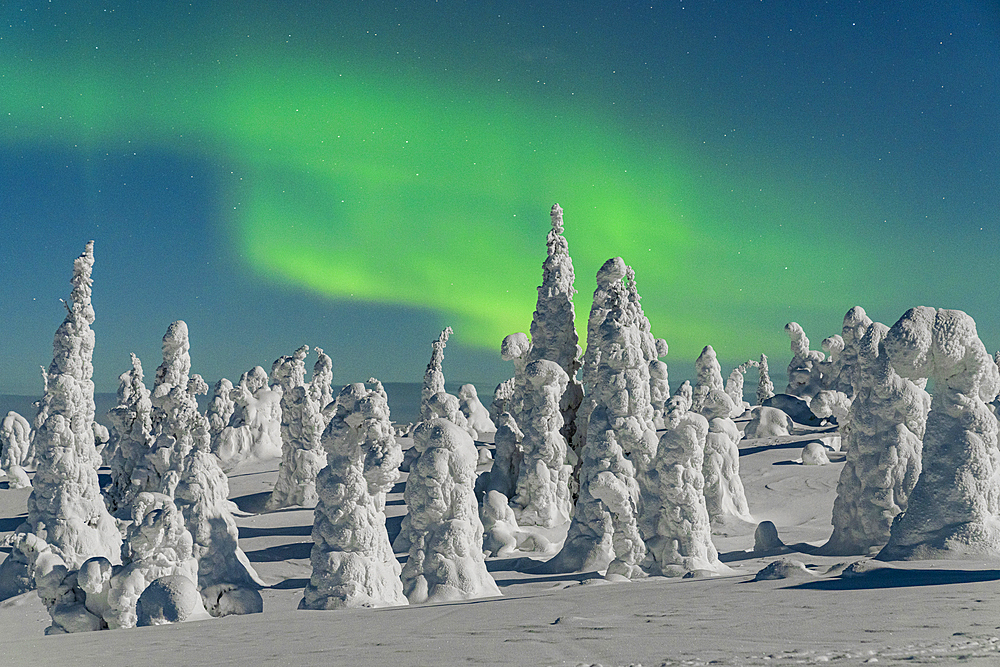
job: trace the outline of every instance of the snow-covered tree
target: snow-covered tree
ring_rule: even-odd
[[[521,447],[523,455],[516,484],[516,495],[510,500],[518,524],[549,528],[567,522],[573,509],[568,488],[572,467],[566,463],[567,443],[561,431],[563,417],[560,408],[560,401],[566,390],[568,378],[564,370],[554,361],[539,359],[528,364],[524,372],[529,386],[524,399]]]
[[[338,396],[336,412],[323,434],[322,441],[327,453],[328,465],[319,473],[318,484],[319,501],[316,507],[312,535],[314,543],[311,554],[312,574],[299,607],[305,609],[335,609],[351,607],[381,607],[407,604],[400,576],[400,567],[391,548],[385,526],[385,497],[398,477],[402,453],[393,433],[387,397],[380,382],[371,378],[368,385],[357,383],[345,386]]]
[[[327,421],[324,417],[322,401],[325,393],[325,386],[315,391],[305,380],[305,368],[304,361],[309,347],[303,346],[292,355],[280,357],[272,365],[271,382],[282,390],[280,399],[282,456],[275,485],[266,505],[268,511],[294,505],[313,506],[318,500],[316,485],[317,476],[326,464],[327,455],[322,442],[322,437]],[[314,369],[313,381],[322,385],[327,381],[324,375],[317,377]],[[318,364],[321,374],[325,367],[322,353]]]
[[[644,492],[642,522],[647,553],[641,567],[649,574],[668,576],[681,576],[692,571],[726,572],[730,569],[721,563],[711,537],[711,526],[705,499],[703,470],[705,445],[708,434],[708,421],[698,413],[677,409],[667,417],[666,432],[660,438],[651,476],[653,483]]]
[[[47,415],[34,439],[38,465],[27,504],[27,520],[15,530],[12,552],[0,567],[0,594],[15,594],[28,588],[35,549],[21,549],[30,535],[48,545],[49,551],[64,562],[69,570],[78,568],[89,557],[104,556],[114,563],[120,563],[121,537],[115,521],[109,513],[100,492],[97,470],[102,462],[94,444],[94,392],[92,359],[95,337],[91,327],[96,317],[91,301],[92,289],[93,241],[74,262],[70,300],[64,303],[68,314],[54,335],[52,361],[46,373],[46,392],[41,401],[39,412]]]
[[[923,559],[949,557],[1000,555],[1000,450],[997,446],[998,423],[987,405],[1000,392],[1000,372],[979,338],[974,320],[962,311],[919,307],[908,310],[887,333],[883,343],[891,365],[902,377],[917,381],[926,377],[933,383],[934,390],[923,439],[922,470],[908,501],[906,512],[892,524],[889,541],[877,557],[882,560]]]
[[[114,513],[129,506],[139,491],[138,485],[133,483],[133,472],[151,450],[154,440],[152,433],[152,405],[149,391],[144,384],[141,362],[136,355],[131,354],[131,369],[119,375],[118,403],[108,414],[111,424],[111,441],[109,447],[114,448],[110,463],[110,483],[104,491],[106,503],[110,511]]]
[[[483,529],[473,488],[477,458],[475,444],[467,433],[449,421],[439,418],[419,423],[414,432],[414,444],[420,455],[411,467],[404,495],[409,512],[409,522],[403,522],[410,553],[401,574],[404,592],[410,603],[441,602],[501,595],[486,567],[483,552]]]
[[[31,485],[24,466],[28,457],[31,436],[31,429],[27,419],[16,412],[10,410],[0,424],[0,464],[8,479],[8,488],[13,489],[29,488]]]

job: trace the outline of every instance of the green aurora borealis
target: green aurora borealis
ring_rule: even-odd
[[[710,342],[729,364],[767,352],[780,370],[788,353],[782,325],[793,318],[803,322],[814,344],[839,330],[839,318],[855,302],[888,319],[915,304],[898,300],[939,295],[947,276],[924,292],[894,272],[874,280],[875,267],[898,265],[901,271],[927,265],[926,250],[898,225],[879,227],[887,209],[906,210],[884,187],[840,154],[804,150],[768,158],[777,145],[740,144],[726,153],[698,139],[695,122],[666,108],[637,114],[637,102],[613,104],[621,89],[586,80],[587,66],[549,87],[525,85],[526,75],[496,76],[486,67],[491,55],[480,51],[462,68],[463,48],[441,46],[432,58],[401,61],[361,32],[362,18],[344,19],[349,38],[316,39],[333,10],[324,10],[311,29],[308,16],[279,17],[276,3],[256,12],[178,21],[163,34],[152,29],[173,11],[139,19],[139,4],[118,3],[117,17],[103,22],[96,2],[91,11],[5,35],[0,44],[0,83],[3,93],[0,148],[15,153],[27,146],[90,161],[104,155],[170,155],[205,165],[213,174],[214,223],[240,270],[291,290],[306,290],[336,303],[377,304],[429,310],[456,329],[456,344],[494,352],[505,334],[528,329],[541,271],[550,205],[562,204],[576,273],[578,325],[583,335],[595,271],[608,258],[619,254],[634,268],[653,331],[671,344],[669,363],[690,361]],[[533,66],[537,59],[554,61],[564,74],[577,65],[544,50],[510,56]],[[63,274],[72,257],[50,258]],[[413,332],[415,340],[432,340],[435,330]],[[428,346],[419,345],[412,354],[425,360]],[[208,3],[235,13],[231,3]],[[935,239],[935,224],[921,231]],[[900,250],[886,254],[886,241]]]

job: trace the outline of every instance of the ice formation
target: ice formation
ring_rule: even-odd
[[[646,554],[642,567],[649,575],[680,576],[693,571],[725,572],[729,569],[718,560],[718,553],[711,539],[711,526],[705,500],[703,469],[704,448],[708,433],[708,421],[698,413],[676,410],[668,416],[666,432],[660,438],[651,476],[654,483],[643,495],[643,520]]]
[[[460,412],[466,417],[470,434],[474,439],[479,440],[488,435],[496,432],[496,427],[490,417],[489,411],[480,402],[475,386],[471,384],[464,384],[460,389],[458,395]]]
[[[810,350],[810,342],[801,326],[795,322],[791,322],[785,325],[785,330],[789,337],[792,357],[788,367],[788,384],[784,393],[804,399],[808,402],[822,387],[821,380],[821,364],[825,357],[824,353]]]
[[[649,399],[648,365],[641,348],[640,329],[629,309],[627,288],[621,279],[627,271],[619,258],[605,263],[598,275],[598,283],[588,336],[588,353],[591,364],[585,375],[585,386],[589,393],[589,412],[579,471],[580,489],[573,518],[563,548],[546,566],[547,571],[574,571],[607,567],[607,576],[631,578],[643,575],[640,564],[645,555],[645,546],[637,525],[640,499],[640,482],[636,479],[649,468],[656,451],[657,441],[652,422],[653,409]],[[597,323],[595,315],[602,312],[605,317]]]
[[[30,425],[26,419],[15,411],[9,411],[0,424],[0,466],[6,474],[8,479],[8,488],[13,489],[27,488],[31,486],[28,476],[23,467],[27,459],[31,436],[31,430]]]
[[[101,555],[116,563],[120,562],[121,537],[115,521],[108,512],[99,488],[97,470],[102,462],[94,444],[94,392],[92,359],[95,337],[91,326],[95,318],[91,300],[92,287],[93,245],[91,240],[74,263],[70,300],[64,304],[68,313],[54,335],[52,361],[46,373],[46,389],[38,412],[48,415],[35,435],[34,442],[38,463],[32,491],[27,500],[27,520],[15,530],[15,537],[30,535],[47,544],[52,554],[65,563],[68,570],[77,569],[87,558]],[[32,567],[31,555],[17,547],[26,540],[21,537],[0,567],[0,591],[6,594],[25,583]]]
[[[218,458],[223,469],[229,472],[245,460],[263,460],[280,456],[282,451],[281,429],[282,421],[281,405],[282,395],[280,384],[269,386],[267,373],[259,365],[242,376],[240,382],[231,392],[234,408],[228,424],[212,441],[212,451]]]
[[[564,395],[559,400],[564,424],[563,435],[571,440],[576,429],[575,418],[583,397],[583,387],[575,375],[581,366],[581,351],[575,326],[575,313],[572,299],[575,292],[573,263],[568,251],[568,244],[563,234],[564,229],[562,211],[558,204],[553,204],[550,213],[552,227],[547,236],[547,256],[543,263],[543,276],[530,329],[531,346],[527,361],[548,360],[555,362],[563,369],[569,379]]]
[[[271,381],[282,391],[280,400],[282,456],[275,485],[266,504],[266,509],[270,511],[293,505],[314,506],[318,500],[317,476],[326,464],[327,455],[322,442],[323,433],[327,423],[323,413],[325,386],[314,392],[311,384],[306,384],[304,360],[309,348],[304,346],[291,355],[281,357],[272,364]],[[321,374],[318,379],[314,369],[313,381],[323,384],[327,382]]]
[[[414,447],[418,448],[419,458],[412,464],[403,497],[410,512],[403,528],[407,532],[406,541],[410,544],[409,555],[401,574],[404,592],[410,603],[439,602],[501,595],[486,567],[483,552],[483,527],[473,489],[477,457],[474,443],[469,435],[451,422],[440,418],[420,423],[414,433]]]
[[[825,465],[830,463],[826,448],[819,442],[814,441],[806,443],[801,452],[800,458],[803,465]]]
[[[759,376],[757,395],[757,401],[758,405],[762,405],[766,400],[774,396],[774,387],[769,375],[768,358],[762,353],[758,364]]]
[[[561,431],[563,423],[560,401],[565,392],[569,379],[562,367],[554,361],[542,359],[530,362],[524,372],[529,386],[523,398],[521,447],[523,455],[516,484],[516,492],[511,501],[518,525],[550,528],[569,521],[572,508],[569,491],[569,483],[572,467],[566,463],[567,443]]]
[[[371,379],[368,386],[358,383],[345,386],[338,396],[336,412],[322,438],[329,464],[320,472],[317,482],[319,496],[312,533],[314,543],[311,554],[312,574],[299,606],[304,609],[335,609],[351,607],[381,607],[407,604],[400,577],[400,567],[391,548],[385,526],[385,496],[398,478],[402,452],[394,436],[386,394],[378,380]],[[422,470],[419,459],[411,472],[407,490]],[[452,489],[441,486],[443,494],[436,502],[447,502]],[[421,522],[413,518],[414,508],[410,505],[411,527]]]
[[[149,390],[144,386],[141,362],[136,355],[131,354],[131,369],[119,375],[118,403],[108,414],[112,424],[111,430],[112,436],[110,445],[113,449],[110,465],[110,483],[104,491],[105,501],[112,514],[129,506],[139,491],[138,485],[133,482],[133,472],[151,450],[154,440],[152,433],[152,406]]]
[[[922,470],[909,498],[906,511],[892,524],[889,541],[877,557],[881,560],[948,558],[974,556],[1000,556],[1000,451],[997,447],[998,422],[987,406],[1000,391],[1000,372],[978,336],[974,320],[962,311],[919,307],[908,310],[886,334],[883,344],[892,368],[902,377],[916,381],[928,377],[934,389],[923,440]]]
[[[840,355],[840,372],[835,389],[846,394],[849,399],[853,399],[855,394],[854,385],[858,368],[858,354],[860,342],[868,329],[873,323],[861,306],[855,306],[848,310],[844,317],[841,336],[844,342],[844,347]]]

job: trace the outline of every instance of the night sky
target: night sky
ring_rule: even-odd
[[[436,334],[451,325],[444,370],[449,380],[478,382],[483,395],[513,370],[497,353],[503,335],[529,329],[553,202],[561,204],[576,272],[578,326],[585,330],[596,270],[616,254],[632,265],[654,334],[668,340],[674,387],[706,343],[716,348],[724,371],[765,351],[779,390],[790,355],[783,325],[798,320],[818,350],[854,304],[888,325],[915,304],[963,309],[974,317],[988,350],[1000,348],[1000,269],[1000,5],[994,0],[842,2],[751,1],[615,2],[414,0],[410,2],[77,2],[25,0],[0,7],[0,393],[40,393],[39,365],[48,365],[74,258],[94,238],[95,376],[98,391],[113,391],[134,350],[152,381],[167,324],[183,318],[191,331],[193,370],[213,382],[290,353],[303,343],[324,348],[333,358],[337,384],[368,379],[420,382]]]

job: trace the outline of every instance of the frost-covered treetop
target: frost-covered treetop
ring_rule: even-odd
[[[985,402],[991,402],[1000,390],[1000,377],[997,366],[979,338],[974,320],[963,311],[919,307],[908,310],[891,329],[884,342],[895,369],[902,376],[914,380],[929,377],[934,379],[936,391],[949,391],[976,397]]]
[[[92,271],[94,262],[93,241],[89,241],[85,246],[84,252],[74,261],[73,275],[71,279],[72,288],[69,302],[65,303],[68,313],[55,335],[53,360],[48,371],[49,381],[56,375],[65,374],[70,375],[80,381],[89,381],[93,374],[92,359],[95,337],[90,327],[95,320],[95,313],[91,302],[92,290]]]
[[[186,388],[191,368],[189,337],[187,324],[180,319],[170,324],[162,340],[163,361],[155,372],[154,387],[152,399],[155,406],[175,387]]]
[[[280,357],[273,362],[270,376],[271,382],[280,385],[287,393],[294,387],[305,385],[306,370],[304,361],[309,351],[309,345],[303,345],[291,355],[285,355]]]

